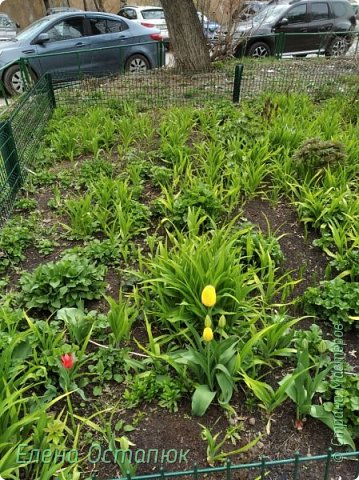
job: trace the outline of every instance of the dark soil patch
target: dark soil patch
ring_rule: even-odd
[[[294,272],[294,278],[298,278],[298,275],[301,269],[303,281],[296,285],[293,295],[295,297],[303,294],[308,287],[315,285],[317,281],[323,279],[328,260],[327,256],[318,248],[312,245],[313,240],[317,238],[313,232],[309,232],[307,238],[305,238],[303,228],[299,221],[296,213],[293,207],[288,203],[281,202],[274,206],[267,201],[259,198],[254,198],[244,205],[244,215],[248,220],[257,225],[264,233],[268,233],[268,224],[271,231],[276,236],[282,236],[279,241],[282,250],[285,256],[285,261],[283,266],[285,270]]]

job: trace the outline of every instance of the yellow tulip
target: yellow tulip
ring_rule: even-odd
[[[212,307],[215,305],[216,301],[216,292],[215,287],[211,285],[207,285],[203,290],[201,296],[201,300],[203,304],[207,307]]]
[[[203,333],[203,339],[207,342],[209,342],[213,340],[213,332],[211,328],[209,327],[205,327]]]

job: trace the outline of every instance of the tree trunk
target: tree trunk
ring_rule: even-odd
[[[97,10],[98,11],[104,12],[105,10],[103,0],[94,0],[94,3]]]
[[[210,68],[210,61],[209,52],[200,22],[194,5],[193,0],[162,0],[161,2],[163,7],[168,28],[171,46],[172,46],[177,67],[182,70],[191,72],[202,71],[208,71]]]

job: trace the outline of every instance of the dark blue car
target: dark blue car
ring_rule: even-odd
[[[159,30],[146,28],[131,21],[120,18],[116,15],[94,12],[83,12],[79,11],[55,14],[43,18],[30,25],[11,41],[0,44],[0,72],[1,78],[9,94],[22,93],[23,89],[22,77],[18,60],[22,58],[28,59],[33,77],[38,79],[43,73],[59,71],[67,74],[73,72],[83,72],[98,73],[119,71],[120,67],[131,72],[138,72],[160,66],[161,59],[158,41],[162,39]]]

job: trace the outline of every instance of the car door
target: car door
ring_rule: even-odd
[[[308,32],[313,33],[310,37],[312,50],[323,50],[327,43],[330,36],[329,33],[333,30],[334,24],[334,19],[331,14],[328,3],[323,1],[319,2],[320,1],[311,3],[310,8],[310,22],[308,28]]]
[[[121,18],[116,18],[93,14],[87,16],[87,21],[89,22],[91,34],[91,47],[96,50],[92,50],[91,61],[91,65],[92,71],[99,72],[111,72],[120,70],[120,66],[124,66],[124,61],[129,44],[136,42],[136,38],[134,38],[127,23]]]
[[[85,71],[91,63],[91,53],[87,52],[90,40],[85,30],[84,15],[75,15],[70,17],[66,17],[49,26],[45,32],[48,36],[48,40],[40,43],[34,42],[36,45],[36,54],[40,56],[39,60],[42,72],[52,72],[59,71],[64,73]]]
[[[285,33],[285,39],[283,49],[283,53],[293,53],[307,50],[309,41],[307,35],[308,23],[309,19],[308,15],[307,4],[302,4],[291,7],[279,21],[274,29],[276,34]]]

